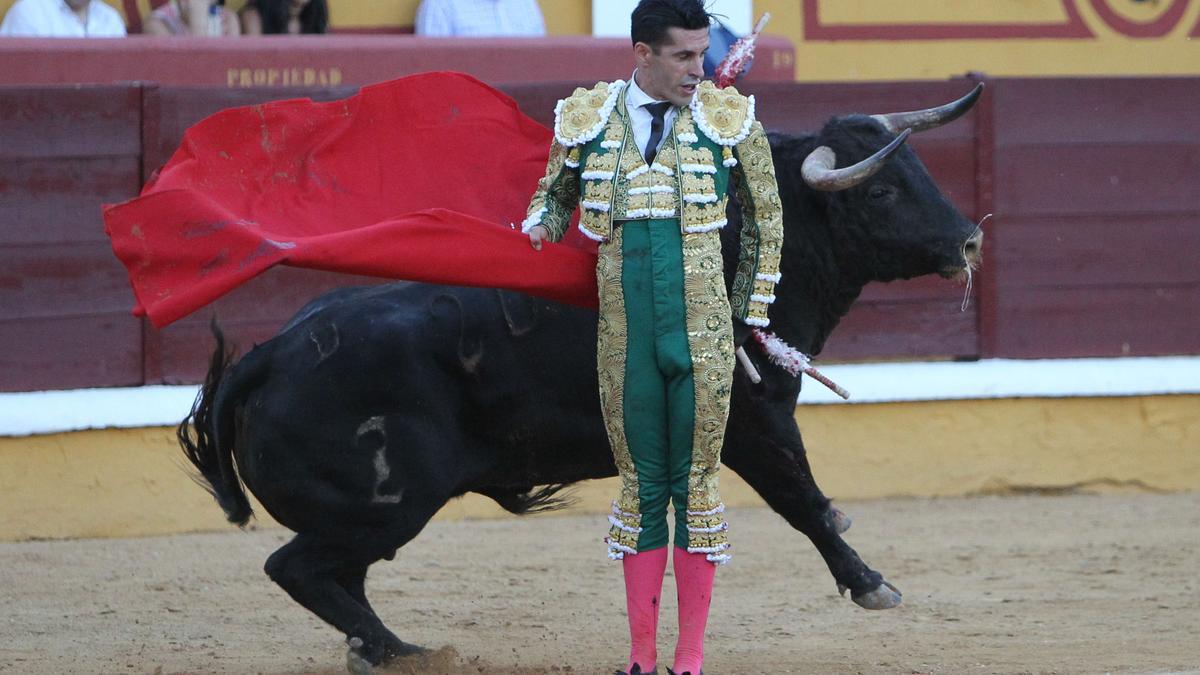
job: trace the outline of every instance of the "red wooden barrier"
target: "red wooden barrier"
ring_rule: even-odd
[[[112,254],[104,233],[99,204],[126,199],[138,193],[141,176],[141,90],[130,86],[87,86],[15,90],[0,88],[0,390],[23,390],[110,385],[134,385],[142,383],[141,322],[129,314],[129,293],[125,272]]]
[[[1003,80],[995,88],[995,217],[992,222],[990,264],[996,266],[995,352],[989,355],[1020,358],[1200,353],[1200,189],[1200,88],[1196,79],[1176,78],[1088,80]]]
[[[1200,267],[1195,264],[1200,238],[1200,120],[1192,113],[1200,103],[1197,80],[993,80],[975,113],[958,122],[910,140],[944,191],[969,218],[996,213],[986,226],[985,263],[970,310],[959,312],[963,286],[934,278],[870,286],[831,340],[822,359],[1029,357],[1200,353]],[[205,310],[158,332],[127,314],[132,301],[123,272],[104,239],[98,204],[133,197],[144,177],[168,158],[186,127],[215,110],[296,94],[326,99],[347,95],[354,87],[304,89],[127,86],[0,88],[0,391],[196,381],[201,376],[210,344],[205,323],[215,311],[234,340],[246,347],[271,335],[297,308],[322,291],[340,285],[379,281],[288,269],[273,270]],[[790,132],[817,129],[831,113],[889,111],[943,102],[964,93],[970,81],[901,84],[806,85],[747,82],[744,89],[759,96],[759,114],[769,128]],[[531,116],[548,124],[554,101],[580,81],[505,86]]]

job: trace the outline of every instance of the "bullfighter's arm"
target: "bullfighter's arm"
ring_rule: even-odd
[[[743,226],[741,232],[740,253],[730,299],[735,317],[752,326],[765,327],[769,324],[768,307],[774,300],[774,288],[780,278],[779,265],[782,242],[782,211],[769,142],[761,124],[756,120],[751,126],[749,135],[734,147],[733,153],[737,163],[733,171],[739,198],[743,211]]]
[[[540,225],[547,229],[549,241],[556,242],[561,239],[569,226],[580,197],[580,181],[578,163],[570,161],[571,150],[555,139],[552,143],[545,175],[540,181],[527,209],[527,216],[522,224],[522,232],[528,234],[533,227]]]

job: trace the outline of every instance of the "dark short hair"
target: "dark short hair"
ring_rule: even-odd
[[[673,27],[687,30],[706,29],[710,26],[711,17],[705,8],[703,0],[641,0],[631,14],[631,38],[634,45],[641,42],[650,46],[656,51],[667,39],[668,30]]]
[[[287,32],[287,26],[289,19],[289,0],[252,0],[246,4],[246,8],[253,7],[259,13],[264,34],[283,34]],[[329,14],[326,0],[311,0],[300,13],[299,19],[302,34],[319,34],[328,32]]]

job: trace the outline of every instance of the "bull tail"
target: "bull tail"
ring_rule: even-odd
[[[234,419],[234,405],[230,405],[229,396],[217,396],[222,384],[237,384],[226,379],[235,357],[233,349],[227,349],[223,333],[214,318],[210,327],[217,342],[205,380],[189,414],[177,427],[176,436],[183,451],[198,473],[192,475],[193,480],[211,494],[225,513],[229,522],[244,527],[254,513],[235,466],[233,457]]]
[[[519,489],[499,487],[491,487],[474,490],[478,493],[490,498],[507,511],[516,515],[524,515],[547,512],[569,507],[575,503],[575,498],[569,494],[559,494],[570,485],[568,483],[547,485],[536,488]]]

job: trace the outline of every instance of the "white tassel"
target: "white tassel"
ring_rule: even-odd
[[[610,539],[606,538],[606,543],[609,549],[608,555],[611,560],[622,560],[625,554],[636,555],[637,551],[630,547],[618,543]]]
[[[723,219],[695,226],[685,226],[684,231],[688,233],[699,233],[713,231],[724,227],[727,223],[727,219]]]
[[[606,239],[603,235],[595,234],[584,226],[581,221],[577,226],[580,232],[590,239],[594,241],[602,243],[606,241]]]
[[[610,515],[608,519],[611,525],[623,531],[633,534],[637,534],[642,532],[643,527],[632,527],[625,524],[615,517]]]
[[[625,177],[627,181],[628,180],[632,180],[644,174],[648,173],[650,169],[648,165],[643,164],[627,173]]]
[[[659,185],[653,185],[655,186],[632,188],[627,192],[631,195],[638,195],[656,193],[672,193],[676,190],[671,186]]]
[[[695,511],[689,510],[685,512],[689,516],[696,516],[700,517],[716,515],[725,512],[725,506],[723,503],[710,510],[706,511]]]
[[[693,547],[689,546],[686,550],[690,553],[720,553],[729,548],[731,544],[727,543],[723,543],[716,546],[710,547]]]
[[[521,232],[524,234],[528,234],[533,227],[540,225],[544,216],[547,212],[547,208],[542,206],[539,210],[529,215],[522,223]]]
[[[687,528],[689,532],[702,533],[712,533],[729,530],[727,522],[723,522],[719,525],[707,528],[694,528],[690,526]]]

